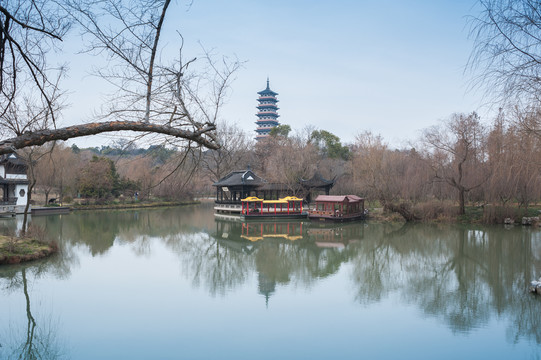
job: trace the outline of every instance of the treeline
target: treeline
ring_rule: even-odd
[[[35,182],[34,194],[43,194],[43,203],[47,204],[52,198],[59,202],[70,202],[77,198],[83,203],[105,203],[115,200],[130,201],[154,199],[181,200],[192,198],[195,194],[185,186],[190,178],[180,170],[187,167],[188,163],[194,164],[194,158],[188,154],[160,145],[152,145],[145,149],[115,145],[81,149],[76,146],[67,147],[61,144],[56,145],[39,148],[26,153],[27,162],[31,165],[28,172],[31,184]]]
[[[254,144],[236,126],[225,126],[219,129],[219,138],[225,146],[206,157],[202,172],[213,175],[213,180],[222,177],[230,170],[244,168],[248,165],[268,181],[284,183],[293,190],[300,179],[309,179],[317,172],[326,178],[337,180],[332,193],[343,194],[350,193],[364,196],[372,206],[381,206],[386,211],[399,213],[405,220],[454,220],[474,212],[479,219],[488,223],[502,222],[507,216],[516,219],[529,213],[538,214],[532,207],[541,199],[541,155],[539,125],[541,121],[541,112],[514,108],[507,113],[501,110],[494,119],[483,122],[475,112],[468,114],[453,114],[435,126],[423,130],[422,136],[409,146],[398,149],[390,146],[381,136],[368,132],[359,132],[352,144],[342,144],[339,138],[327,131],[308,128],[291,135],[291,128],[285,124],[276,129],[269,138]]]
[[[72,151],[77,154],[83,151],[88,151],[98,156],[115,157],[123,157],[150,156],[164,163],[167,158],[174,154],[176,150],[169,149],[162,145],[151,145],[147,148],[137,148],[132,142],[122,141],[118,141],[113,145],[103,145],[100,147],[89,147],[80,149],[77,145],[73,144],[71,147]]]
[[[196,151],[180,151],[162,146],[127,150],[122,146],[101,147],[99,155],[92,149],[78,149],[57,146],[34,166],[39,189],[47,194],[54,191],[61,197],[78,197],[104,201],[119,197],[132,198],[136,192],[140,200],[156,197],[164,199],[184,199],[215,194],[211,184],[234,170],[250,168],[269,182],[282,184],[297,192],[299,179],[309,179],[317,173],[336,182],[332,192],[338,194],[355,194],[365,197],[370,206],[382,207],[386,212],[397,212],[407,220],[453,219],[466,214],[468,209],[476,209],[487,223],[501,222],[507,217],[517,218],[531,210],[541,197],[541,138],[537,132],[532,130],[541,117],[537,112],[521,112],[517,110],[507,114],[502,111],[490,122],[483,122],[475,112],[468,114],[454,114],[437,125],[424,130],[421,137],[411,146],[398,149],[390,146],[381,136],[368,132],[359,132],[352,144],[342,144],[341,140],[329,131],[308,128],[293,133],[288,125],[279,126],[267,139],[257,142],[235,125],[223,124],[218,127],[217,138],[222,147],[218,150]]]

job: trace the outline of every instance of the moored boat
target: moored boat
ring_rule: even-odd
[[[308,216],[308,212],[304,210],[302,205],[303,199],[292,196],[288,196],[277,200],[265,200],[255,197],[248,197],[241,200],[241,217],[244,219],[274,219],[281,218],[294,219],[305,218]]]
[[[319,195],[315,201],[315,205],[309,212],[309,217],[311,220],[324,221],[339,222],[361,220],[365,218],[364,207],[364,199],[354,195]]]

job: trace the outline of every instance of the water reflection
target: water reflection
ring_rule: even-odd
[[[66,351],[57,337],[57,327],[53,323],[51,314],[36,316],[35,314],[30,287],[33,281],[37,281],[42,276],[52,269],[48,262],[39,261],[30,266],[22,266],[18,265],[0,268],[0,288],[3,293],[18,293],[24,295],[25,313],[26,317],[25,321],[12,323],[8,321],[3,321],[3,325],[8,327],[0,330],[4,332],[1,336],[0,351],[0,359],[36,359],[53,360],[66,358]],[[52,272],[59,274],[58,270]]]
[[[290,283],[297,287],[309,288],[313,282],[336,273],[342,264],[348,261],[355,252],[346,245],[358,241],[362,236],[362,226],[352,224],[332,227],[311,227],[310,222],[295,221],[283,222],[239,222],[216,220],[216,231],[213,236],[221,247],[239,251],[248,262],[252,262],[251,267],[257,274],[259,281],[259,291],[268,299],[275,290],[277,284],[285,285]]]
[[[17,283],[24,284],[25,269],[33,269],[39,282],[39,274],[50,273],[59,278],[69,278],[71,269],[79,266],[81,256],[88,256],[76,249],[86,249],[90,257],[101,257],[116,246],[128,246],[136,257],[150,257],[156,240],[164,245],[177,261],[181,276],[189,280],[193,287],[203,289],[213,297],[224,297],[247,286],[252,286],[270,308],[274,296],[289,287],[310,290],[325,279],[346,279],[351,301],[368,308],[391,297],[418,308],[425,317],[436,319],[455,333],[468,334],[495,321],[505,321],[508,341],[513,344],[523,338],[541,343],[541,299],[526,293],[529,281],[539,277],[541,269],[541,234],[539,230],[528,228],[474,227],[442,225],[415,225],[356,223],[333,225],[314,224],[306,221],[268,222],[255,223],[214,219],[211,206],[131,211],[82,212],[73,214],[35,218],[62,246],[62,255],[31,266],[0,268],[0,277],[4,282],[4,289],[18,289],[24,292],[25,287],[11,285]]]
[[[539,232],[520,228],[505,230],[497,227],[485,228],[472,228],[461,226],[350,224],[334,226],[315,226],[309,223],[250,223],[217,221],[215,236],[218,240],[216,246],[233,250],[234,257],[224,257],[221,261],[236,263],[244,261],[244,273],[248,267],[257,273],[259,281],[259,291],[267,297],[276,292],[277,285],[292,284],[308,288],[314,282],[337,273],[342,266],[350,263],[351,279],[356,301],[367,306],[378,302],[396,292],[405,302],[415,305],[427,316],[439,318],[454,332],[465,333],[485,325],[495,318],[510,317],[508,339],[514,342],[523,336],[541,342],[540,312],[541,308],[539,299],[526,293],[526,285],[541,272],[541,245]]]
[[[399,292],[404,300],[419,307],[426,315],[440,318],[455,332],[467,332],[486,324],[495,317],[510,317],[509,332],[514,341],[523,335],[540,342],[539,316],[533,316],[541,310],[539,299],[526,293],[526,285],[541,268],[540,252],[533,253],[531,249],[540,247],[538,236],[525,236],[525,230],[518,228],[506,231],[499,228],[485,228],[473,229],[460,226],[427,226],[407,225],[397,230],[386,233],[383,226],[368,226],[369,237],[359,245],[359,250],[353,261],[352,279],[356,286],[356,300],[366,304],[379,301],[391,292]]]

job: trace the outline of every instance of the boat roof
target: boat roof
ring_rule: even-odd
[[[293,196],[288,196],[284,198],[279,199],[281,200],[290,201],[303,201],[303,199]]]
[[[242,199],[241,200],[241,201],[246,202],[261,202],[264,200],[254,196],[252,196]]]
[[[320,195],[314,200],[317,202],[330,202],[337,203],[348,202],[350,203],[359,202],[364,199],[355,195]]]
[[[267,204],[277,204],[281,203],[282,204],[286,204],[290,201],[303,201],[303,199],[293,196],[288,196],[284,198],[281,198],[277,200],[266,200],[253,196],[241,199],[242,202],[263,202]]]

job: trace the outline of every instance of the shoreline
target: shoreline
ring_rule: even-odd
[[[33,238],[18,238],[10,236],[0,236],[0,266],[18,264],[25,262],[42,259],[58,252],[58,246],[54,243],[48,243],[39,241]]]
[[[198,201],[178,201],[176,202],[163,202],[143,203],[121,204],[90,205],[68,205],[72,211],[77,211],[81,210],[85,211],[90,210],[104,210],[127,209],[139,209],[148,208],[167,207],[182,206],[193,205],[197,205],[201,203]]]

